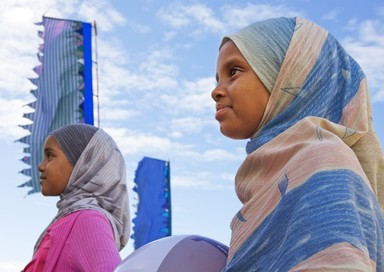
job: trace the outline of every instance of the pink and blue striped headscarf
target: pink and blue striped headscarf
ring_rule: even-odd
[[[223,42],[229,39],[234,42],[271,94],[259,128],[248,143],[246,148],[248,155],[236,174],[236,192],[243,206],[231,223],[232,232],[227,271],[312,271],[318,269],[337,271],[349,268],[365,271],[384,271],[384,222],[382,213],[384,198],[384,167],[382,150],[372,127],[372,114],[366,78],[359,65],[346,52],[336,39],[325,30],[312,22],[303,18],[298,17],[293,19],[279,18],[256,23],[234,34],[224,38]]]

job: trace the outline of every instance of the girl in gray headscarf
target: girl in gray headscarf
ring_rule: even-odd
[[[119,252],[126,244],[129,237],[130,225],[125,163],[122,155],[112,138],[102,130],[90,125],[82,124],[71,124],[58,129],[53,132],[47,137],[44,147],[44,159],[39,165],[41,189],[43,196],[60,196],[57,206],[59,210],[56,216],[37,241],[32,261],[22,271],[112,271],[122,261]]]

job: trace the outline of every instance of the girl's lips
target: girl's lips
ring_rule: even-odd
[[[223,115],[224,115],[226,111],[230,109],[230,107],[228,106],[218,104],[216,107],[216,110],[215,119],[219,121],[221,120]]]
[[[216,111],[218,111],[224,108],[228,107],[228,106],[221,104],[216,104]]]

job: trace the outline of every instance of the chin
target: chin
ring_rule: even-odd
[[[244,136],[238,133],[225,130],[225,129],[220,128],[221,133],[225,136],[231,139],[236,140],[240,140],[249,139],[249,137],[248,136]]]
[[[47,194],[43,191],[41,191],[41,193],[43,196],[47,196]]]
[[[41,194],[44,196],[54,196],[54,195],[48,192],[42,188],[41,190]]]

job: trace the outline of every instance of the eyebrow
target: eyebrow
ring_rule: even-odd
[[[222,67],[225,69],[227,69],[233,66],[240,65],[242,65],[243,60],[241,59],[237,56],[231,56],[226,59],[227,60],[223,63]],[[216,78],[216,82],[218,82],[219,78],[219,77],[218,73],[215,74]]]
[[[50,152],[54,152],[55,150],[53,148],[49,147],[45,148],[44,149],[44,153]]]
[[[226,60],[223,64],[223,66],[227,68],[235,65],[240,65],[244,63],[244,59],[243,59],[238,56],[231,56],[226,59]]]

